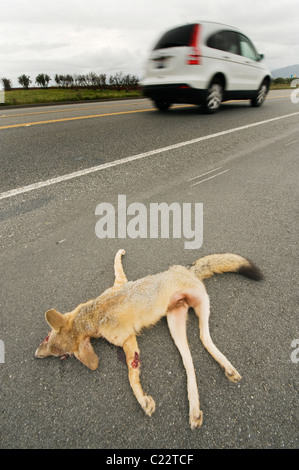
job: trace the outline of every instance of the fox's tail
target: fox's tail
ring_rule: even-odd
[[[219,274],[227,272],[235,272],[257,281],[263,279],[263,276],[259,268],[250,261],[243,257],[235,254],[227,253],[221,254],[212,254],[199,259],[191,265],[190,270],[201,280],[209,278],[215,274]]]

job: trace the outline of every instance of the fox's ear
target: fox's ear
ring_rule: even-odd
[[[96,354],[95,353],[93,348],[90,343],[90,339],[89,337],[80,342],[78,351],[74,351],[74,353],[78,360],[79,360],[86,366],[90,369],[92,370],[96,370],[98,366],[99,360]]]
[[[66,320],[65,316],[54,309],[49,309],[45,314],[45,316],[46,320],[51,327],[57,332],[59,332],[62,327],[66,322]]]

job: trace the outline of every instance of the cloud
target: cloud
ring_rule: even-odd
[[[252,39],[259,51],[265,54],[267,65],[272,69],[297,63],[299,54],[297,35],[299,4],[297,0],[271,0],[244,2],[233,0],[213,0],[204,3],[197,0],[153,0],[149,2],[145,0],[84,0],[53,0],[45,4],[35,0],[28,2],[21,0],[11,0],[5,4],[5,14],[0,17],[1,38],[0,43],[0,77],[12,78],[15,85],[18,76],[25,73],[35,80],[35,76],[41,72],[50,74],[61,73],[85,73],[89,71],[108,74],[120,71],[142,75],[147,54],[160,34],[170,27],[201,19],[221,22],[237,26]]]

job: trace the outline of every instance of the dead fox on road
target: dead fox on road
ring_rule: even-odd
[[[194,262],[191,267],[173,266],[164,272],[134,281],[128,281],[123,270],[121,259],[125,251],[120,249],[116,255],[114,263],[115,279],[114,285],[96,298],[78,306],[71,312],[62,314],[52,308],[45,313],[46,320],[52,329],[36,351],[35,356],[40,359],[49,356],[61,356],[74,355],[91,370],[97,369],[99,360],[90,342],[90,338],[102,337],[117,346],[121,346],[125,352],[130,384],[137,400],[147,415],[151,415],[155,409],[155,402],[150,396],[145,394],[140,383],[140,353],[136,338],[142,329],[153,325],[166,315],[171,335],[181,355],[187,376],[187,385],[189,404],[189,415],[191,428],[201,427],[203,414],[200,408],[195,372],[186,334],[186,320],[189,307],[193,308],[199,319],[200,337],[205,347],[225,371],[225,375],[233,382],[238,382],[241,377],[237,371],[224,355],[217,349],[210,336],[208,320],[210,311],[209,298],[202,280],[216,273],[236,272],[259,281],[262,277],[258,268],[248,260],[238,255],[228,253],[208,255]]]

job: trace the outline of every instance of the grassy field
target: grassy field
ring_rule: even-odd
[[[291,89],[289,84],[276,84],[272,83],[270,89],[271,90],[280,90]]]
[[[141,97],[141,90],[122,90],[120,91],[108,89],[86,89],[82,88],[80,89],[50,88],[47,89],[20,89],[5,92],[5,103],[0,103],[0,107],[6,105],[25,105],[43,103],[61,102],[70,101],[76,102],[77,101],[91,100],[124,99],[130,97]],[[272,82],[271,89],[288,89],[290,88],[289,84],[273,84]]]
[[[5,103],[0,104],[0,105],[20,105],[44,103],[69,101],[73,101],[107,99],[122,99],[130,97],[137,97],[141,96],[140,90],[122,90],[120,91],[108,89],[104,90],[96,89],[76,89],[50,88],[48,89],[27,89],[29,90],[22,89],[14,90],[5,92]]]

